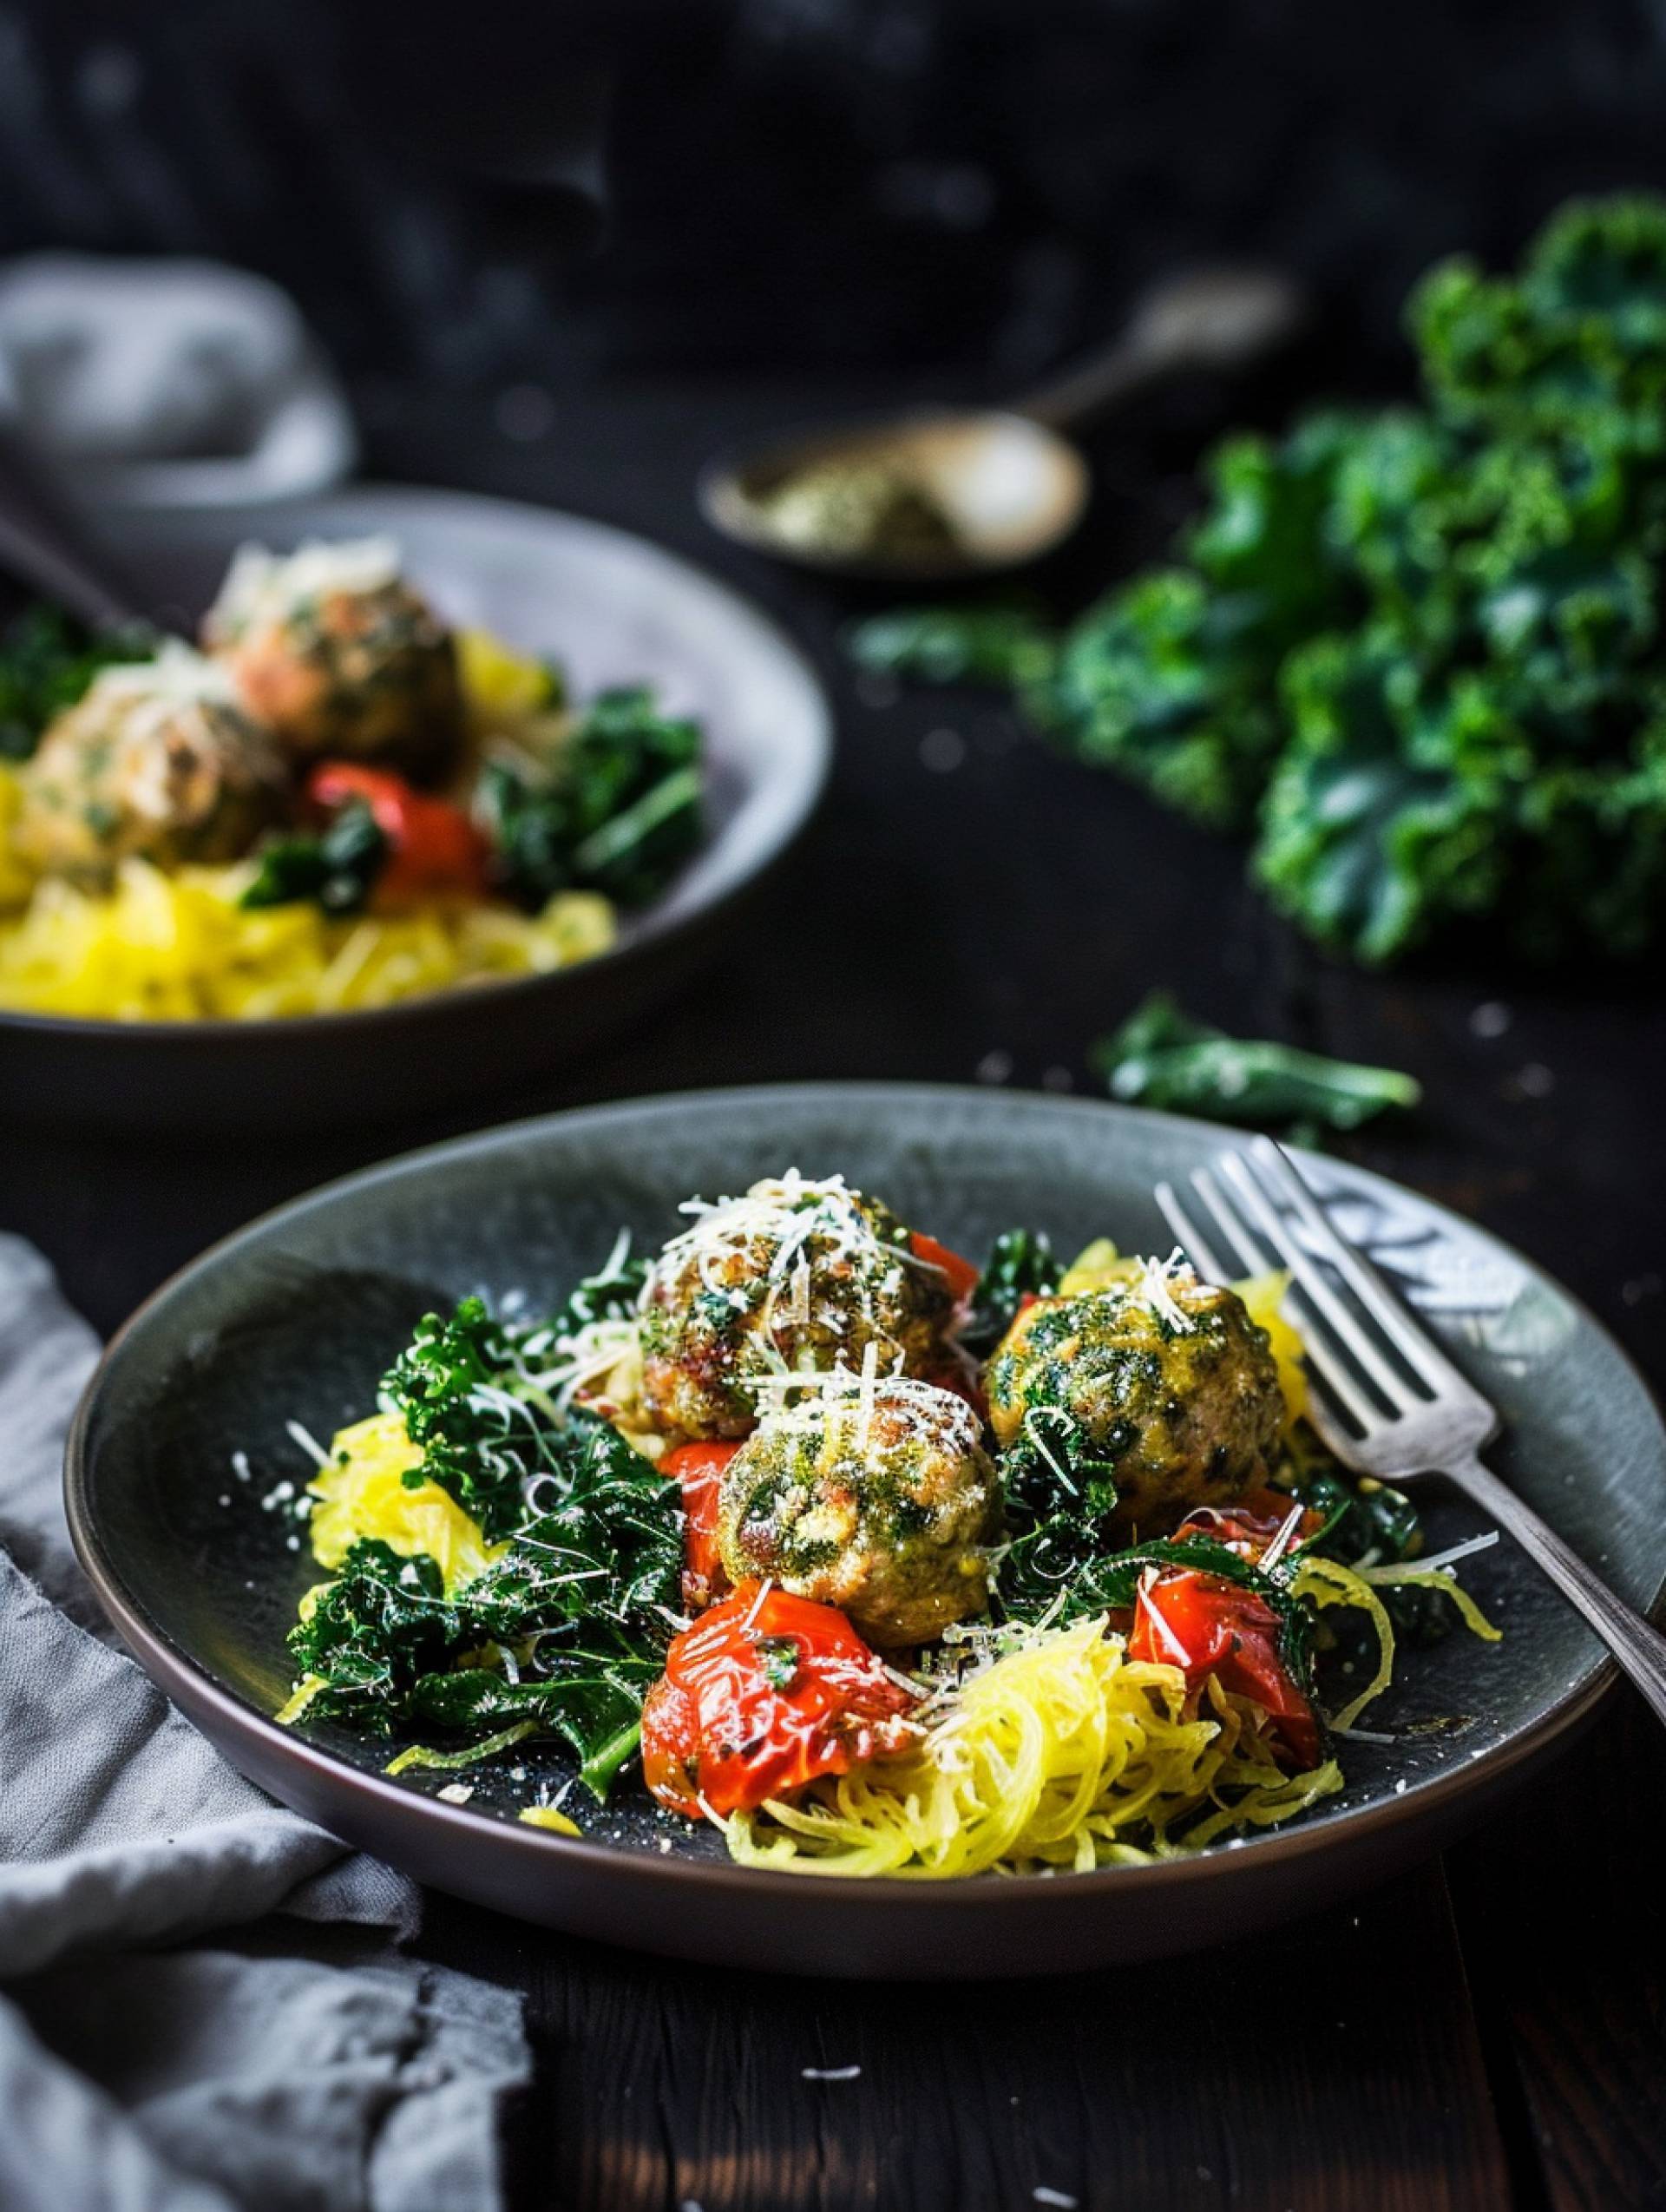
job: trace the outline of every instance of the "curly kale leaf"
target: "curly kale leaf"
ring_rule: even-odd
[[[1484,684],[1467,679],[1432,697],[1412,666],[1376,640],[1319,640],[1292,660],[1285,684],[1295,732],[1266,797],[1255,869],[1276,903],[1320,940],[1373,963],[1393,959],[1453,920],[1492,910],[1506,883],[1507,758],[1518,735]]]
[[[389,857],[389,841],[364,801],[354,798],[340,808],[325,827],[317,833],[300,831],[271,839],[258,850],[258,872],[238,902],[246,910],[310,900],[328,914],[352,914],[364,909]]]
[[[1336,410],[1310,414],[1281,441],[1245,434],[1225,439],[1205,460],[1204,473],[1212,502],[1204,516],[1183,534],[1182,550],[1217,594],[1236,604],[1236,629],[1263,653],[1273,653],[1302,638],[1348,619],[1358,605],[1358,590],[1347,561],[1330,541],[1328,528],[1337,476],[1369,426],[1369,419]]]
[[[1214,595],[1202,580],[1182,571],[1158,571],[1115,593],[1066,634],[1050,678],[1029,702],[1038,726],[1059,748],[1092,765],[1113,767],[1203,826],[1226,830],[1247,826],[1276,752],[1280,730],[1267,698],[1268,658],[1257,633],[1256,609],[1245,601]]]
[[[498,879],[508,895],[535,911],[561,890],[596,889],[626,907],[640,906],[659,894],[701,839],[704,818],[703,739],[698,722],[659,714],[647,689],[621,687],[600,694],[566,737],[549,764],[538,766],[502,758],[488,761],[481,774],[478,803],[496,850]]]
[[[640,1747],[642,1701],[659,1667],[626,1666],[599,1653],[550,1651],[544,1656],[544,1673],[516,1682],[488,1669],[467,1669],[427,1676],[416,1685],[410,1703],[411,1717],[470,1737],[476,1731],[509,1729],[526,1722],[567,1740],[579,1755],[580,1780],[602,1802],[613,1781]]]
[[[1286,680],[1295,732],[1265,801],[1256,870],[1277,904],[1320,940],[1373,963],[1391,960],[1459,922],[1480,923],[1532,954],[1553,956],[1584,947],[1630,954],[1648,945],[1666,917],[1666,722],[1656,685],[1635,689],[1636,726],[1621,746],[1602,749],[1592,717],[1589,752],[1567,749],[1562,732],[1543,732],[1544,691],[1480,669],[1426,683],[1380,639],[1320,640],[1292,660]]]
[[[1032,1407],[1019,1436],[1001,1454],[1000,1465],[1009,1541],[1000,1559],[996,1580],[1003,1609],[1014,1618],[1033,1618],[1077,1582],[1105,1552],[1105,1531],[1118,1496],[1115,1462],[1094,1452],[1072,1415],[1061,1408]],[[1086,1599],[1072,1613],[1093,1608]]]
[[[552,1467],[558,1434],[547,1404],[540,1402],[519,1355],[518,1342],[528,1332],[497,1321],[477,1296],[462,1299],[449,1320],[431,1312],[419,1322],[408,1345],[382,1380],[383,1399],[403,1414],[410,1436],[423,1449],[424,1460],[404,1478],[410,1487],[427,1479],[440,1484],[494,1542],[508,1534],[525,1516],[525,1490],[532,1477]]]
[[[380,1541],[360,1541],[290,1639],[301,1671],[322,1683],[307,1710],[385,1736],[406,1728],[441,1726],[476,1740],[523,1719],[567,1737],[580,1755],[582,1777],[599,1797],[635,1747],[642,1699],[659,1671],[674,1622],[682,1556],[682,1525],[677,1490],[607,1425],[578,1414],[553,1440],[547,1500],[482,1573],[449,1597],[432,1559],[402,1559]]]
[[[538,1379],[538,1368],[557,1357],[562,1342],[594,1323],[626,1318],[634,1311],[647,1265],[620,1252],[603,1271],[581,1280],[561,1307],[546,1321],[508,1323],[495,1317],[477,1296],[463,1298],[449,1318],[428,1313],[381,1382],[380,1397],[403,1415],[412,1440],[423,1448],[423,1461],[404,1477],[409,1487],[430,1479],[443,1487],[493,1542],[512,1533],[527,1518],[528,1487],[542,1474],[570,1474],[572,1437],[595,1426],[560,1414]]]
[[[1186,1015],[1168,993],[1151,993],[1117,1031],[1094,1048],[1090,1058],[1114,1098],[1158,1109],[1225,1120],[1249,1127],[1283,1131],[1297,1125],[1351,1131],[1386,1111],[1414,1108],[1422,1095],[1415,1079],[1394,1070],[1345,1062],[1268,1040],[1241,1040]]]
[[[1600,417],[1658,453],[1666,394],[1666,203],[1648,196],[1569,201],[1532,244],[1518,278],[1489,279],[1465,257],[1448,261],[1432,272],[1413,292],[1407,318],[1431,393],[1443,411],[1457,420],[1512,432],[1583,431]]]
[[[1368,1492],[1358,1488],[1340,1468],[1327,1461],[1301,1473],[1296,1487],[1303,1504],[1326,1515],[1325,1526],[1304,1548],[1350,1566],[1400,1562],[1413,1558],[1423,1544],[1422,1519],[1416,1506],[1405,1493],[1383,1484]],[[1378,1592],[1399,1638],[1420,1647],[1441,1641],[1453,1626],[1453,1610],[1439,1592],[1413,1585],[1384,1585]],[[1332,1635],[1365,1656],[1371,1641],[1368,1625],[1361,1616],[1340,1611],[1328,1617]]]
[[[149,660],[155,655],[159,640],[147,630],[127,630],[94,635],[55,607],[42,604],[28,608],[10,625],[0,640],[0,759],[19,762],[30,758],[44,729],[61,712],[78,703],[102,667]]]
[[[1062,1270],[1045,1233],[1016,1228],[997,1234],[984,1264],[967,1317],[958,1338],[966,1349],[981,1356],[991,1351],[1006,1333],[1026,1297],[1049,1296],[1057,1288]]]

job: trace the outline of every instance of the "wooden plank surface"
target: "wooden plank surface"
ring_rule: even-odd
[[[1343,1908],[1213,1954],[1061,1979],[916,1986],[716,1973],[524,1932],[508,1940],[489,1916],[437,1900],[424,1948],[526,1988],[540,2079],[515,2132],[516,2199],[524,2212],[653,2212],[698,2204],[702,2212],[922,2212],[1062,2204],[1127,2212],[1508,2212],[1507,2168],[1440,1869],[1431,1866]]]
[[[1666,1832],[1666,1773],[1658,1725],[1632,1693],[1622,1690],[1599,1726],[1559,1766],[1530,1806],[1451,1854],[1452,1880],[1473,1971],[1505,2027],[1549,2204],[1555,2212],[1640,2212],[1666,2205],[1666,1889],[1660,1880],[1661,1838]]]

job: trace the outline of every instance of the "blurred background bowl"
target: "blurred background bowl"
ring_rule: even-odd
[[[690,975],[739,919],[746,899],[784,856],[816,807],[830,764],[832,722],[824,692],[807,660],[780,629],[736,592],[638,536],[577,516],[455,493],[386,486],[274,506],[129,516],[107,524],[110,546],[142,587],[152,614],[172,627],[192,631],[236,546],[250,538],[285,550],[306,539],[393,535],[416,582],[453,623],[486,625],[515,646],[561,660],[579,699],[613,683],[650,683],[668,712],[699,716],[706,731],[708,832],[703,846],[659,901],[621,921],[617,948],[597,959],[545,975],[462,988],[373,1011],[271,1021],[102,1022],[0,1014],[0,1114],[176,1130],[299,1126],[422,1112],[562,1065],[641,1021]]]

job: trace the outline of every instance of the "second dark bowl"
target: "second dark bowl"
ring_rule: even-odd
[[[803,830],[821,794],[831,753],[831,719],[825,695],[803,655],[767,617],[718,581],[647,542],[580,517],[458,494],[381,487],[274,508],[134,518],[121,527],[120,549],[161,618],[189,628],[239,543],[253,538],[273,546],[386,533],[399,540],[410,570],[452,621],[497,628],[514,643],[561,660],[580,697],[623,681],[653,684],[670,710],[699,715],[708,737],[708,839],[666,893],[640,916],[622,917],[619,946],[600,958],[548,975],[464,987],[372,1011],[280,1021],[125,1023],[0,1014],[0,1116],[180,1132],[295,1127],[419,1113],[572,1061],[640,1022],[706,959]]]

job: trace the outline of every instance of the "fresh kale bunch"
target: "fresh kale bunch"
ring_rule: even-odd
[[[1420,364],[1423,404],[1374,414],[1315,413],[1282,439],[1233,437],[1206,464],[1207,510],[1179,539],[1175,565],[1120,587],[1058,637],[1005,652],[1028,713],[1066,752],[1118,770],[1204,825],[1253,834],[1252,870],[1278,906],[1322,943],[1368,962],[1388,962],[1459,926],[1481,924],[1532,955],[1636,955],[1657,939],[1666,916],[1666,620],[1659,571],[1666,544],[1666,201],[1626,197],[1568,204],[1532,244],[1515,276],[1491,279],[1464,259],[1439,266],[1413,292],[1407,319]],[[914,673],[948,663],[954,609],[915,615],[915,643],[892,627],[892,663]],[[991,659],[974,643],[963,673]]]
[[[479,782],[479,805],[496,851],[500,887],[533,911],[564,889],[594,889],[626,907],[641,906],[658,894],[700,840],[703,823],[702,735],[698,722],[660,715],[647,689],[620,688],[600,693],[565,738],[551,765],[535,767],[500,758],[487,762]]]
[[[156,636],[146,630],[126,630],[93,635],[58,609],[42,603],[28,609],[10,626],[0,642],[0,758],[16,762],[30,758],[45,727],[57,714],[79,701],[103,666],[152,660],[157,649]]]
[[[639,1741],[641,1701],[659,1671],[674,1624],[683,1551],[678,1491],[608,1425],[577,1413],[544,1439],[549,1503],[521,1526],[502,1554],[478,1577],[448,1598],[436,1563],[425,1557],[404,1560],[378,1540],[359,1541],[289,1641],[300,1670],[322,1682],[307,1710],[377,1735],[440,1727],[471,1742],[526,1722],[564,1736],[580,1754],[581,1778],[600,1799]],[[434,1375],[450,1358],[461,1388],[476,1362],[476,1349],[460,1335],[424,1355]]]

